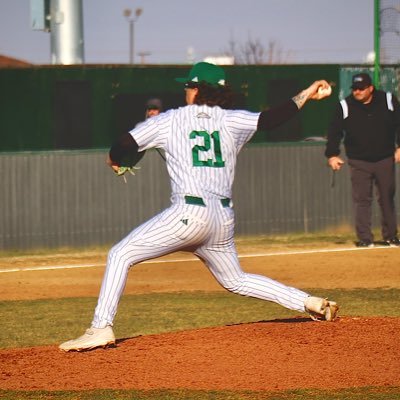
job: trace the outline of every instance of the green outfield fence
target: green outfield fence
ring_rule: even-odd
[[[158,97],[163,101],[165,109],[184,105],[184,95],[182,87],[173,79],[178,76],[185,76],[191,66],[151,66],[82,65],[76,66],[38,66],[26,68],[0,68],[0,130],[1,134],[0,151],[23,151],[107,148],[116,137],[130,129],[143,119],[146,100],[152,97]],[[352,74],[361,71],[373,72],[373,68],[365,66],[315,65],[255,65],[251,66],[226,66],[227,78],[238,95],[236,106],[254,111],[263,110],[291,97],[316,79],[324,78],[335,84],[334,95],[318,104],[306,105],[302,113],[283,126],[271,132],[258,132],[253,139],[255,143],[295,141],[314,136],[324,136],[337,99],[348,93]],[[383,88],[398,94],[398,66],[381,67],[381,82]]]
[[[183,105],[184,101],[183,87],[173,78],[187,75],[190,66],[149,66],[82,65],[78,66],[41,66],[25,68],[0,68],[0,130],[1,134],[0,151],[20,151],[106,148],[119,135],[134,127],[136,123],[143,119],[146,100],[154,96],[162,100],[166,109]],[[316,79],[323,78],[338,83],[340,75],[340,67],[336,65],[285,65],[273,66],[225,66],[228,80],[238,95],[236,106],[256,111],[270,107],[293,96]],[[325,131],[335,101],[333,97],[310,107],[306,106],[302,113],[284,126],[273,132],[260,132],[255,137],[254,142],[298,141],[307,136],[322,135]]]

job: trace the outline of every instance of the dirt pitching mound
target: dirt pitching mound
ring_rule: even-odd
[[[400,343],[399,338],[400,318],[357,318],[341,317],[335,323],[315,322],[300,317],[296,318],[236,325],[122,339],[118,340],[116,347],[91,351],[63,353],[55,346],[0,350],[0,389],[40,390],[77,390],[99,388],[128,389],[174,389],[179,388],[217,390],[221,389],[240,390],[280,390],[302,388],[339,388],[373,386],[400,386]]]

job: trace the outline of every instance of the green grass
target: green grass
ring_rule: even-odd
[[[287,400],[289,399],[296,400],[393,400],[400,399],[400,387],[387,387],[381,388],[367,387],[333,391],[321,390],[294,390],[278,392],[233,391],[211,391],[177,390],[95,390],[75,392],[57,391],[53,392],[45,391],[6,391],[0,390],[0,398],[3,400],[189,400]]]
[[[297,233],[283,234],[247,236],[236,236],[235,240],[237,244],[261,245],[264,246],[280,245],[284,246],[291,245],[299,245],[318,244],[322,246],[326,243],[348,244],[351,245],[355,240],[354,229],[349,225],[334,227],[326,231],[307,233],[301,232]],[[57,254],[66,254],[87,252],[92,253],[107,253],[113,243],[108,245],[85,247],[80,248],[76,247],[45,248],[23,249],[13,249],[0,251],[0,258],[4,257],[23,256],[49,256]],[[374,228],[373,232],[376,238],[380,239],[380,232]]]
[[[185,292],[181,293],[160,293],[123,296],[115,322],[115,330],[117,337],[129,337],[198,328],[292,317],[299,314],[275,304],[251,298],[242,297],[226,292]],[[80,334],[90,325],[97,298],[67,298],[65,299],[18,301],[0,301],[0,313],[3,323],[0,332],[0,348],[24,347],[55,344]],[[400,289],[369,289],[333,290],[309,289],[308,291],[316,295],[326,296],[337,301],[341,306],[340,314],[350,316],[385,316],[400,317],[400,309],[398,305]]]

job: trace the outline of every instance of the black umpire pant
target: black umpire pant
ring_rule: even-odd
[[[373,235],[371,229],[373,191],[374,183],[377,190],[377,198],[381,213],[381,228],[383,240],[388,240],[397,236],[397,219],[394,201],[395,191],[395,165],[393,156],[377,162],[370,162],[359,160],[349,159],[352,188],[352,194],[355,218],[355,227],[357,236],[360,241],[373,241]]]

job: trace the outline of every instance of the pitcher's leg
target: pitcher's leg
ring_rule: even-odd
[[[97,306],[95,310],[92,326],[96,328],[101,328],[112,324],[121,297],[125,287],[130,267],[145,260],[151,259],[199,244],[204,238],[206,231],[206,227],[201,215],[196,215],[187,210],[176,207],[171,207],[140,226],[132,232],[124,239],[112,248],[109,253],[106,269],[102,283]]]
[[[96,328],[103,328],[108,325],[112,325],[120,299],[123,293],[126,283],[130,266],[140,262],[153,255],[157,258],[158,252],[156,247],[148,248],[146,254],[142,253],[143,248],[137,248],[131,243],[129,235],[110,250],[108,255],[107,264],[102,283],[97,306],[95,310],[92,326]],[[141,255],[146,256],[142,259]]]
[[[205,263],[218,282],[227,290],[240,295],[261,299],[279,304],[286,308],[301,312],[305,312],[304,301],[311,295],[296,288],[287,286],[277,281],[261,275],[246,273],[241,269],[238,257],[235,252],[222,252],[210,250],[202,248],[195,252]]]

